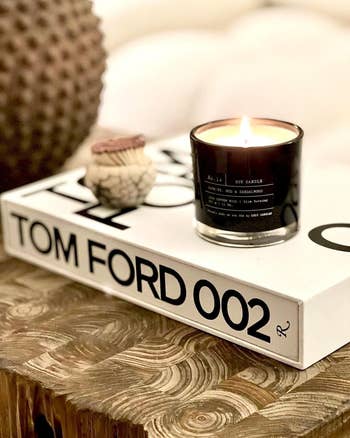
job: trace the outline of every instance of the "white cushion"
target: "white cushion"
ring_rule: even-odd
[[[102,28],[106,36],[105,41],[106,48],[110,51],[114,49],[119,45],[146,34],[163,30],[170,31],[180,29],[223,27],[232,21],[234,17],[262,3],[262,0],[221,0],[217,1],[211,0],[93,0],[95,13],[102,18]]]
[[[223,64],[223,51],[224,43],[221,34],[205,32],[178,32],[145,37],[127,45],[110,58],[105,78],[106,86],[99,121],[100,125],[130,132],[141,132],[150,137],[163,137],[178,133],[190,128],[194,104],[210,79],[216,66]]]
[[[193,123],[241,114],[280,118],[293,121],[300,124],[308,131],[326,129],[332,123],[350,119],[350,89],[349,85],[350,69],[350,30],[343,28],[330,18],[324,18],[316,14],[304,14],[303,10],[297,11],[278,8],[253,12],[249,17],[238,20],[232,28],[227,43],[227,61],[207,85],[197,100],[196,110],[194,114]]]
[[[313,9],[341,19],[344,20],[350,20],[350,0],[274,0],[275,4],[286,5],[291,5]]]

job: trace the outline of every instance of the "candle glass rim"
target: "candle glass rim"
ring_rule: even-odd
[[[210,146],[220,148],[231,148],[248,149],[265,147],[264,148],[278,147],[299,142],[304,137],[304,132],[302,128],[296,124],[279,119],[256,117],[251,117],[250,121],[266,122],[261,124],[283,128],[295,132],[296,135],[292,139],[281,142],[261,146],[252,144],[248,147],[243,145],[222,145],[215,143],[209,142],[200,138],[196,135],[199,131],[203,132],[205,130],[213,129],[219,127],[228,125],[234,121],[236,126],[242,119],[242,117],[236,117],[232,118],[225,118],[203,123],[194,127],[190,132],[190,136],[191,140]]]

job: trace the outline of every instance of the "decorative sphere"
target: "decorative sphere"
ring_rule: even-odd
[[[93,13],[90,0],[0,0],[0,42],[1,46],[0,69],[0,192],[51,174],[56,171],[86,137],[96,119],[102,87],[102,77],[105,67],[105,56],[98,19]]]

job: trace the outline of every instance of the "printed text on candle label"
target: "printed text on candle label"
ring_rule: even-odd
[[[213,175],[207,175],[204,182],[203,187],[204,202],[208,213],[217,216],[231,218],[261,218],[271,216],[274,205],[274,195],[273,191],[274,187],[273,183],[265,181],[261,178],[237,179],[229,180],[226,174],[217,174]]]

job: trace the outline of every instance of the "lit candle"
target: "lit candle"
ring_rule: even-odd
[[[209,143],[218,145],[247,147],[252,146],[267,146],[277,144],[291,140],[296,137],[297,133],[285,128],[264,123],[258,119],[252,121],[246,115],[243,118],[234,123],[211,128],[204,131],[198,134],[198,138]]]
[[[198,126],[191,131],[191,138],[195,191],[196,227],[198,234],[209,241],[229,246],[264,246],[284,241],[293,236],[298,230],[299,216],[299,173],[302,137],[303,133],[302,129],[293,124],[279,120],[243,117],[242,119],[230,119],[211,122]]]

